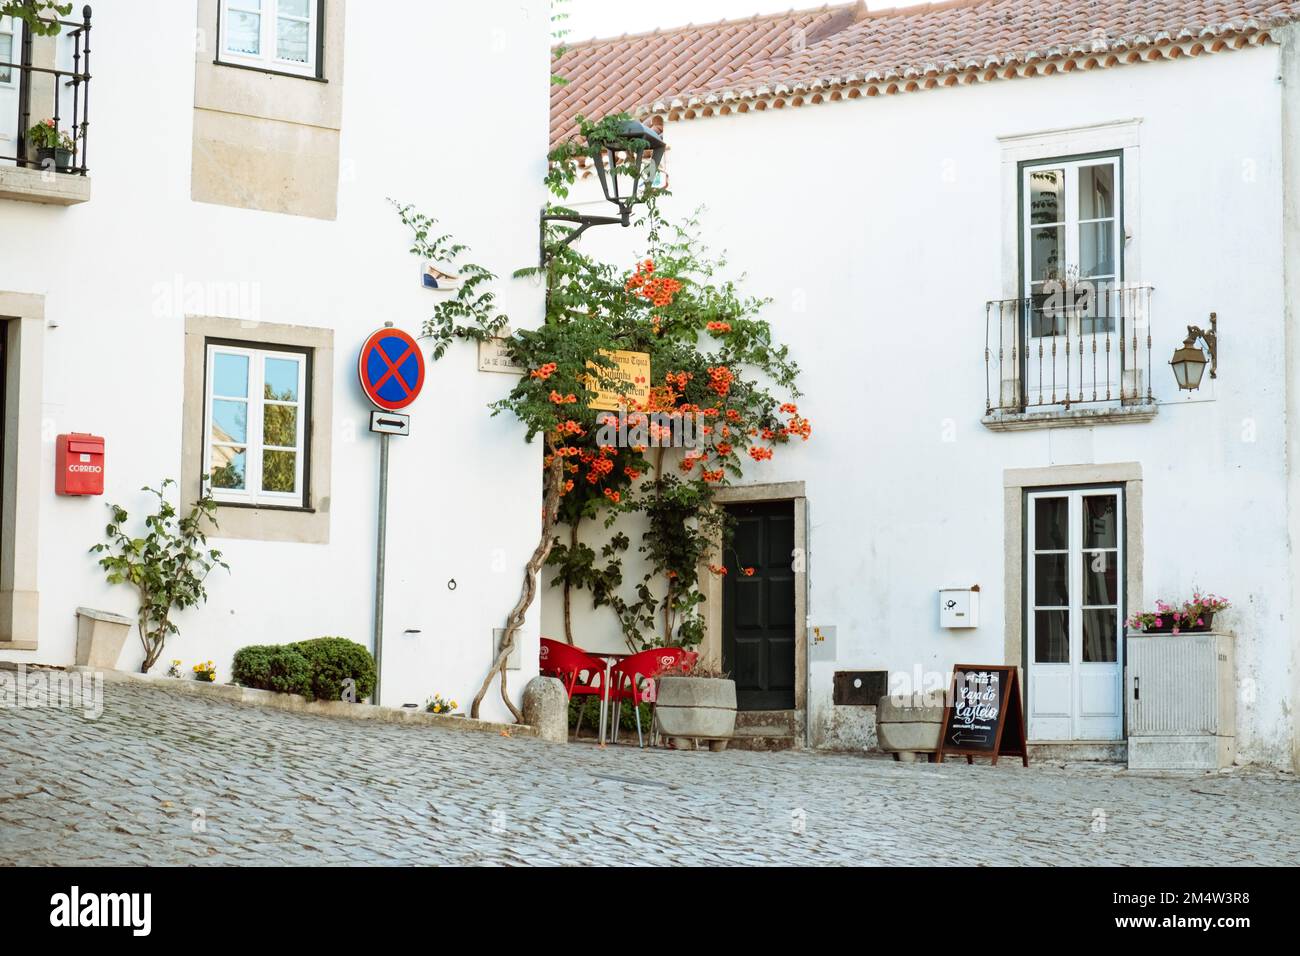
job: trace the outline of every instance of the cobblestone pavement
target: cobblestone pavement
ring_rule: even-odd
[[[535,740],[268,711],[131,684],[105,684],[105,713],[96,721],[56,708],[20,708],[0,714],[0,863],[49,864],[653,863],[658,864],[1300,864],[1300,783],[1290,774],[1138,775],[1110,767],[905,765],[863,756],[792,753],[692,753],[548,744]]]

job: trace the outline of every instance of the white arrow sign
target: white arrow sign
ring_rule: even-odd
[[[374,433],[404,436],[408,436],[410,432],[410,415],[374,410],[371,412],[370,431]]]

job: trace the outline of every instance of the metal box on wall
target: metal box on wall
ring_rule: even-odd
[[[1133,634],[1127,640],[1127,671],[1125,681],[1128,739],[1128,764],[1131,769],[1216,769],[1231,765],[1235,757],[1235,735],[1236,701],[1234,639],[1231,633],[1186,633],[1182,634]]]
[[[103,495],[104,481],[105,442],[103,437],[82,433],[58,434],[56,441],[56,494],[66,496]]]
[[[939,618],[941,628],[978,628],[980,590],[978,585],[962,588],[944,588],[939,591]]]

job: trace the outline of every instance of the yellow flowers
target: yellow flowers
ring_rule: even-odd
[[[453,699],[443,699],[440,694],[435,694],[428,701],[425,708],[427,712],[438,714],[443,714],[452,715],[458,706],[458,702]]]
[[[210,660],[193,665],[192,669],[197,680],[208,682],[215,682],[216,675],[214,662]],[[181,663],[176,660],[175,664]]]

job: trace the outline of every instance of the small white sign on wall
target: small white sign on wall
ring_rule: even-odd
[[[837,660],[836,636],[837,632],[836,626],[830,625],[811,625],[808,629],[808,641],[811,660],[817,662],[824,661],[833,662]]]
[[[493,338],[478,343],[478,369],[482,372],[497,372],[522,375],[526,370],[522,365],[512,360],[508,354],[505,345],[505,340],[501,338]]]

